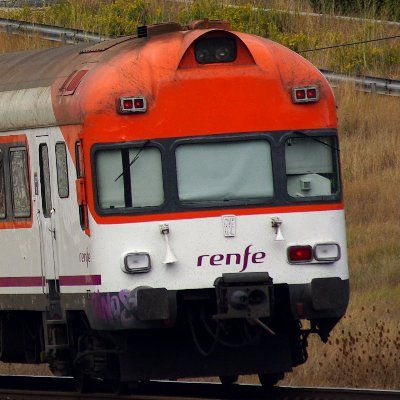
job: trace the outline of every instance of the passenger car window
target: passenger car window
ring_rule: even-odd
[[[56,143],[55,148],[56,158],[57,178],[59,198],[67,198],[69,195],[69,186],[67,160],[67,156],[66,147],[65,143],[59,142],[61,143]]]
[[[31,208],[29,184],[29,179],[27,159],[26,148],[20,147],[16,148],[10,148],[10,163],[11,183],[12,199],[13,213],[15,217],[29,217],[31,212]]]

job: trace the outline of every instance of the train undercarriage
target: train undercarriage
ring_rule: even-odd
[[[174,379],[214,376],[219,376],[222,383],[234,383],[239,375],[258,374],[261,383],[265,386],[275,385],[292,368],[305,362],[307,358],[307,338],[310,333],[318,333],[323,341],[327,340],[329,332],[340,318],[330,318],[311,321],[310,328],[303,330],[300,320],[293,317],[288,285],[273,285],[267,274],[255,274],[239,281],[236,274],[228,274],[216,282],[216,290],[191,290],[175,292],[176,312],[168,319],[163,320],[157,328],[139,329],[94,329],[86,312],[81,310],[64,312],[53,296],[53,309],[45,312],[5,311],[1,313],[1,360],[6,362],[38,363],[47,361],[53,374],[61,376],[75,376],[80,391],[88,390],[92,381],[100,380],[116,387],[133,382],[142,382],[154,379]],[[141,316],[155,314],[148,310]]]

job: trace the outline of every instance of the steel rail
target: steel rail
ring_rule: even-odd
[[[47,40],[61,42],[68,44],[72,44],[81,42],[96,43],[109,39],[109,37],[99,35],[95,33],[82,31],[82,30],[66,28],[43,24],[36,24],[12,19],[0,18],[0,29],[8,33],[19,34],[26,34],[31,35],[35,34],[40,35],[41,38]]]
[[[258,385],[247,385],[243,384],[225,385],[214,383],[154,381],[134,387],[130,394],[123,397],[129,399],[142,400],[146,399],[158,400],[185,399],[198,400],[211,399],[228,400],[254,400],[258,399],[273,400],[391,400],[400,399],[400,391],[334,388],[310,388],[288,387],[277,387],[267,390]],[[32,400],[48,398],[65,399],[103,399],[114,400],[120,397],[111,393],[79,394],[74,391],[72,378],[40,377],[0,376],[0,398]],[[17,389],[24,386],[23,390]]]
[[[91,32],[85,32],[81,30],[65,28],[42,24],[34,24],[10,19],[0,18],[0,29],[10,33],[18,33],[31,35],[36,34],[40,35],[43,39],[62,42],[69,44],[81,42],[94,43],[98,43],[111,38]],[[352,76],[322,69],[321,71],[333,87],[337,86],[343,83],[354,84],[356,90],[368,93],[374,93],[393,96],[400,96],[400,80],[394,80],[387,78],[383,78],[367,76]]]
[[[259,385],[240,384],[226,385],[222,385],[218,383],[160,382],[151,382],[148,392],[142,392],[141,394],[163,395],[167,393],[175,398],[180,397],[185,397],[215,399],[235,399],[239,400],[244,399],[248,400],[252,399],[285,400],[385,400],[400,399],[400,391],[358,389],[336,388],[308,388],[281,386],[274,387],[267,390]]]
[[[393,80],[389,78],[385,78],[366,76],[352,76],[338,73],[322,69],[320,70],[334,88],[341,84],[346,83],[355,85],[356,90],[368,93],[374,93],[393,96],[400,96],[400,80]]]

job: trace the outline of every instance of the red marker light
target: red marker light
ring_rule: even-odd
[[[313,258],[313,254],[312,247],[308,245],[304,246],[292,246],[288,248],[288,259],[290,263],[295,263],[310,262]]]
[[[134,107],[134,103],[132,99],[124,99],[123,102],[123,106],[124,110],[132,110]]]
[[[139,97],[121,97],[119,100],[119,104],[118,111],[120,114],[143,113],[147,111],[147,105],[146,98],[142,96],[137,96]]]
[[[134,99],[134,105],[135,109],[143,109],[144,107],[144,99],[142,98],[138,98]]]
[[[293,103],[313,103],[318,101],[319,99],[319,90],[317,86],[311,86],[309,87],[303,87],[293,88],[292,91],[292,99]]]
[[[307,98],[310,99],[316,99],[317,97],[317,92],[316,88],[311,88],[307,89]]]
[[[296,89],[295,94],[297,100],[302,100],[306,99],[306,93],[305,89]]]

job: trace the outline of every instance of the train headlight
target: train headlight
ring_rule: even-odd
[[[206,38],[198,39],[195,44],[195,53],[196,61],[201,64],[221,63],[225,63],[232,62],[236,60],[237,54],[236,42],[234,38],[230,37],[212,37],[210,38]]]
[[[340,246],[336,243],[322,243],[320,244],[316,244],[314,247],[314,258],[318,261],[329,262],[333,262],[339,260],[341,255]]]
[[[135,252],[133,253],[126,253],[123,257],[121,268],[123,272],[132,274],[137,273],[144,273],[150,271],[151,267],[151,262],[150,255],[145,252]]]

